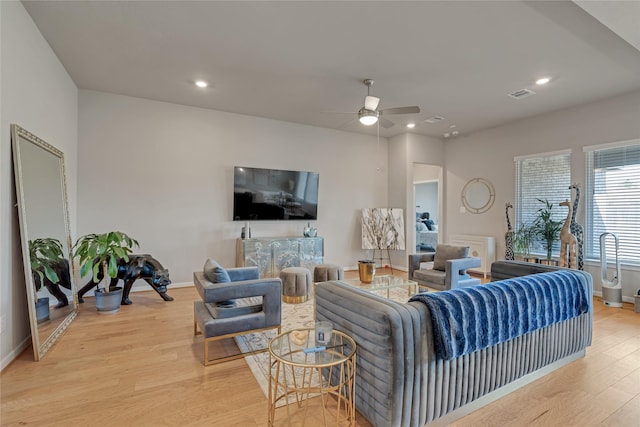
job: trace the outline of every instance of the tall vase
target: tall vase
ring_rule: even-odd
[[[362,260],[358,261],[359,273],[359,278],[361,282],[366,283],[371,283],[375,276],[375,271],[376,269],[374,260]]]

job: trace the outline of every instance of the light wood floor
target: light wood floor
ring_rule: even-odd
[[[201,338],[193,336],[192,301],[199,298],[194,288],[169,289],[175,301],[166,303],[153,291],[132,294],[133,306],[123,306],[116,315],[98,315],[90,298],[81,307],[80,314],[63,337],[40,362],[34,362],[30,348],[3,371],[0,377],[1,397],[0,424],[4,426],[256,426],[266,426],[267,400],[243,359],[209,367],[202,366],[203,343]],[[630,303],[622,309],[607,308],[596,299],[594,343],[585,357],[529,385],[458,421],[455,426],[550,426],[589,425],[628,426],[640,425],[640,314],[634,313]],[[357,426],[370,426],[363,417],[358,417]],[[280,425],[298,425],[295,421],[288,423],[279,414]],[[235,346],[229,342],[223,349],[228,352],[235,352]],[[312,420],[305,425],[321,425],[320,420]],[[347,277],[357,277],[357,272],[348,272]]]

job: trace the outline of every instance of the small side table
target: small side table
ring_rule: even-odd
[[[356,344],[354,340],[343,332],[334,330],[330,341],[324,350],[304,353],[304,350],[316,347],[315,338],[315,330],[311,328],[285,332],[275,337],[269,344],[270,364],[268,425],[275,426],[276,405],[281,401],[285,402],[287,417],[291,417],[290,406],[295,404],[298,408],[304,408],[303,423],[308,413],[310,399],[320,394],[323,421],[325,426],[329,422],[337,426],[342,425],[355,426],[355,364]]]

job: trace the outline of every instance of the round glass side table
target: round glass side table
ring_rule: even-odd
[[[324,425],[349,426],[355,425],[355,364],[356,344],[354,340],[343,332],[333,330],[330,339],[326,345],[317,345],[315,341],[315,330],[311,328],[289,331],[276,336],[269,344],[270,365],[268,426],[275,426],[276,407],[286,406],[287,420],[291,417],[291,405],[302,409],[302,424],[309,414],[309,401],[318,396],[322,404],[312,406],[314,413],[320,410]]]

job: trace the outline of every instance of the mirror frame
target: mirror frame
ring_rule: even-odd
[[[477,214],[483,213],[489,210],[493,204],[495,200],[495,190],[492,184],[488,180],[481,178],[474,178],[467,182],[463,188],[461,196],[462,202],[466,210],[472,213]],[[485,201],[484,205],[480,206],[475,206],[471,204],[469,195],[472,188],[475,184],[480,184],[485,186],[487,188],[488,194],[487,200]]]
[[[12,124],[11,129],[16,190],[25,279],[27,299],[34,356],[35,361],[41,360],[68,327],[78,312],[77,289],[74,279],[75,267],[71,255],[72,242],[70,232],[66,183],[63,152],[16,124]],[[70,291],[72,295],[69,299],[70,312],[62,319],[60,323],[51,330],[48,336],[44,337],[40,336],[36,314],[34,284],[31,268],[31,262],[29,250],[29,242],[28,227],[26,223],[27,214],[24,189],[23,169],[20,145],[20,139],[24,139],[51,154],[59,160],[60,170],[63,213],[66,238],[66,247],[69,258],[70,279],[71,287]]]

